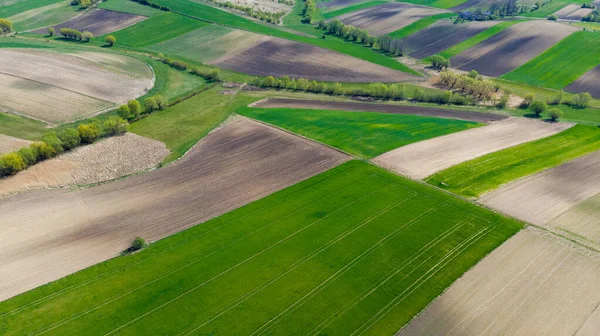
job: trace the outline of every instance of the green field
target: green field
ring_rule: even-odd
[[[464,196],[475,197],[494,189],[505,183],[527,176],[558,165],[583,155],[600,149],[600,129],[596,127],[583,125],[577,125],[571,128],[552,136],[489,154],[473,160],[462,163],[433,175],[425,180],[429,183]]]
[[[145,16],[149,17],[158,15],[165,12],[160,10],[147,6],[139,4],[130,0],[110,0],[99,3],[97,7],[99,8],[128,13]]]
[[[64,2],[64,0],[26,0],[10,1],[2,0],[0,3],[0,18],[7,18],[14,15],[33,9],[61,2]]]
[[[388,151],[411,143],[471,128],[481,126],[475,122],[409,115],[363,112],[354,112],[327,110],[242,108],[238,112],[243,115],[266,122],[343,150],[349,153],[365,158],[371,158]]]
[[[295,30],[296,31],[314,36],[318,36],[323,33],[318,30],[312,25],[303,22],[304,18],[303,12],[305,6],[303,1],[295,1],[295,4],[290,12],[283,18],[282,23],[284,27]],[[322,19],[319,8],[318,7],[315,16],[314,21],[318,21]]]
[[[19,116],[0,112],[0,134],[3,134],[28,140],[36,141],[40,140],[43,134],[48,130],[43,122]]]
[[[425,307],[466,271],[521,228],[521,224],[424,185],[412,182],[360,161],[352,161],[239,209],[155,243],[139,253],[110,260],[11,299],[0,303],[0,333],[6,336],[32,334],[57,335],[189,335],[247,335],[252,334],[287,335],[294,334],[349,335],[354,332],[370,335],[392,335]]]
[[[582,1],[578,0],[552,0],[539,8],[538,10],[532,11],[521,15],[527,17],[532,17],[545,18],[549,15],[554,13],[563,8],[571,4],[575,4],[580,5],[583,3],[591,3],[593,0],[586,0]],[[531,5],[532,5],[537,1],[531,0],[525,1]]]
[[[448,18],[456,15],[456,13],[442,13],[438,14],[418,20],[398,30],[388,34],[390,36],[396,38],[404,38],[409,36],[433,24],[439,20],[444,18]]]
[[[501,22],[474,36],[451,47],[438,54],[448,59],[459,54],[493,36],[499,33],[505,29],[517,23],[525,21],[523,20],[515,20],[511,21]]]
[[[14,15],[7,19],[13,23],[13,29],[16,31],[23,31],[48,26],[66,21],[81,13],[78,6],[72,6],[68,3],[64,1],[36,8]]]
[[[451,8],[459,5],[467,1],[468,0],[405,0],[401,1],[404,2],[421,5],[445,9]]]
[[[600,33],[579,31],[567,37],[552,47],[528,62],[514,70],[501,77],[508,80],[523,82],[533,85],[547,87],[557,89],[562,89],[574,81],[589,70],[600,64],[600,59],[598,55],[600,52]]]
[[[321,15],[323,19],[330,19],[335,17],[353,12],[364,9],[381,5],[388,3],[390,1],[380,0],[365,2],[350,6],[322,13]]]

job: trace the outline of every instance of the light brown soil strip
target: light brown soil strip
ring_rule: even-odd
[[[564,19],[570,14],[576,11],[581,8],[581,6],[576,4],[571,4],[561,9],[554,13],[552,14],[555,15],[560,19]]]
[[[2,154],[11,152],[30,145],[31,141],[16,138],[2,134],[0,134],[0,155]]]
[[[568,211],[562,214],[548,223],[549,227],[560,230],[567,233],[573,233],[589,240],[600,246],[600,194],[599,194],[579,204]]]
[[[384,113],[413,115],[430,116],[442,118],[465,120],[483,123],[488,123],[494,121],[505,120],[507,116],[496,114],[464,111],[447,109],[416,106],[412,106],[370,103],[345,102],[310,100],[291,99],[283,98],[268,98],[250,105],[253,107],[264,108],[287,108],[310,109],[342,110],[349,111],[374,112]]]
[[[53,26],[57,32],[62,28],[72,28],[81,31],[90,31],[96,36],[100,36],[120,30],[146,19],[146,17],[132,14],[100,9],[93,9],[93,10],[62,23]],[[48,28],[45,27],[32,31],[33,33],[42,34],[47,34]]]
[[[136,235],[151,241],[162,238],[254,201],[334,167],[350,159],[346,155],[315,143],[247,119],[243,119],[208,135],[181,160],[167,167],[114,182],[76,191],[58,190],[38,191],[0,199],[0,274],[0,301],[112,257],[124,250]]]
[[[124,135],[108,138],[90,145],[80,147],[57,157],[39,163],[11,177],[0,179],[0,197],[33,189],[44,189],[54,187],[62,187],[72,185],[81,185],[98,183],[118,178],[156,167],[170,152],[163,143],[130,133]]]
[[[571,20],[575,20],[579,21],[580,20],[588,14],[592,12],[594,10],[590,8],[580,8],[569,14],[566,18],[566,19]]]
[[[520,219],[538,225],[546,225],[552,220],[576,205],[600,193],[600,150],[548,170],[510,183],[484,196],[480,200],[483,204]]]
[[[413,178],[420,179],[465,161],[471,160],[493,152],[552,135],[569,128],[573,124],[561,123],[548,123],[522,118],[512,118],[487,126],[468,130],[422,141],[399,148],[383,154],[371,160],[376,164],[399,173]]]
[[[517,234],[493,252],[454,284],[406,327],[397,334],[402,336],[423,335],[443,335],[447,336],[470,335],[574,335],[592,314],[600,302],[600,287],[597,282],[600,277],[600,262],[598,255],[569,246],[568,242],[534,229],[526,229]]]

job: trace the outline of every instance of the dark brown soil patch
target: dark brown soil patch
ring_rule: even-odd
[[[82,31],[90,31],[96,36],[107,34],[125,28],[145,19],[147,17],[125,13],[99,9],[94,9],[89,12],[57,25],[53,26],[58,34],[59,30],[62,28],[70,28]],[[34,33],[43,34],[47,34],[47,28],[41,28],[33,31]]]
[[[565,91],[577,93],[585,92],[589,92],[592,96],[596,97],[600,97],[600,64],[587,72],[565,88]]]

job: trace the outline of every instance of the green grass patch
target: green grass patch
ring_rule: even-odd
[[[569,22],[570,25],[572,25],[584,28],[587,30],[596,31],[600,31],[600,23],[594,22],[585,22],[581,21],[579,22]]]
[[[577,125],[573,127],[555,135],[489,154],[473,160],[465,162],[435,174],[425,180],[429,183],[464,196],[475,197],[497,188],[503,184],[541,171],[561,164],[578,157],[600,149],[600,128],[584,125]]]
[[[409,115],[363,112],[353,112],[329,110],[291,109],[274,109],[242,108],[238,112],[243,115],[263,121],[316,140],[364,158],[370,158],[404,145],[423,140],[479,126],[476,122]]]
[[[524,20],[515,20],[511,21],[501,22],[470,38],[455,45],[439,53],[442,56],[448,59],[459,54],[493,36],[499,33],[505,29]]]
[[[552,0],[539,8],[539,9],[524,14],[521,16],[527,17],[531,17],[544,18],[571,4],[575,4],[580,5],[583,3],[588,3],[588,4],[592,2],[592,0],[586,0],[582,1],[574,0]],[[537,1],[531,0],[526,2],[528,5],[532,5]]]
[[[323,19],[330,19],[335,17],[353,12],[364,9],[381,5],[388,3],[390,1],[379,0],[373,1],[365,2],[334,10],[322,13],[321,15]]]
[[[139,15],[145,16],[149,17],[158,15],[165,12],[160,10],[153,8],[149,6],[145,6],[130,0],[108,0],[110,1],[105,1],[98,4],[98,8]]]
[[[371,335],[392,335],[480,260],[523,227],[520,223],[431,188],[402,178],[361,161],[352,161],[246,206],[157,242],[136,254],[112,259],[6,301],[0,303],[0,333],[7,336],[48,332],[58,335],[150,334],[171,335],[190,333],[201,335],[248,335],[260,330],[272,335],[309,334],[312,330],[322,335],[364,333]]]
[[[40,140],[43,134],[48,131],[46,124],[40,121],[1,112],[0,113],[0,134],[3,134],[23,139],[35,141]]]
[[[297,0],[291,11],[284,17],[282,23],[284,27],[306,34],[314,36],[320,36],[322,33],[313,26],[313,25],[303,22],[304,18],[303,12],[305,7],[303,0]],[[317,8],[317,12],[315,14],[314,21],[318,21],[322,19],[319,8]]]
[[[71,19],[82,12],[79,6],[72,6],[67,2],[61,2],[33,9],[20,13],[8,18],[13,24],[13,29],[16,31],[23,31],[57,24]]]
[[[600,52],[600,33],[579,31],[572,34],[525,64],[506,74],[500,77],[505,79],[515,81],[527,83],[533,85],[547,87],[557,89],[562,89],[590,70],[600,63],[600,58],[597,56]]]
[[[64,0],[17,0],[19,1],[0,1],[0,18],[7,18],[17,14],[22,13],[29,10],[54,4],[61,2],[64,2]],[[4,3],[7,2],[8,5]]]
[[[439,20],[444,18],[448,18],[456,15],[456,13],[441,13],[428,17],[418,20],[398,30],[388,34],[390,36],[396,38],[404,38],[409,36],[433,24]]]

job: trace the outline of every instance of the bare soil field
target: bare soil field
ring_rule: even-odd
[[[394,82],[418,80],[417,76],[394,70],[339,53],[310,45],[276,38],[268,38],[268,39],[242,52],[217,59],[211,63],[219,67],[256,76],[272,76],[279,77],[288,76],[294,78],[305,78],[322,81],[359,82]]]
[[[546,20],[535,20],[516,24],[510,27],[452,58],[451,62],[452,66],[466,71],[474,69],[482,74],[490,76],[500,76],[522,65],[552,46],[578,29],[578,28]]]
[[[53,26],[57,32],[62,28],[72,28],[81,31],[90,31],[96,36],[104,35],[130,26],[147,18],[146,17],[132,14],[100,9],[94,9],[84,14],[62,23]],[[47,34],[47,28],[42,28],[31,31],[40,34]]]
[[[468,272],[408,325],[396,334],[401,336],[422,335],[582,335],[593,335],[598,333],[598,310],[600,303],[600,287],[597,282],[600,277],[600,258],[597,253],[573,246],[570,242],[533,228],[528,228],[515,235]],[[586,330],[593,333],[580,333]]]
[[[124,57],[118,54],[106,52],[100,52],[79,51],[69,54],[78,57],[100,64],[109,68],[115,72],[123,72],[131,76],[148,79],[153,79],[154,75],[152,68],[148,64],[133,57]]]
[[[410,52],[410,57],[421,58],[425,58],[431,56],[472,37],[500,22],[497,21],[478,21],[456,24],[449,20],[441,20],[427,27],[410,36],[404,40],[405,46]]]
[[[2,49],[0,53],[0,74],[8,75],[32,81],[93,98],[93,99],[116,104],[120,104],[144,94],[154,86],[154,79],[131,74],[120,70],[116,70],[114,66],[106,66],[81,57],[43,50],[23,49]],[[65,111],[65,115],[91,115],[98,111],[95,105],[83,110],[71,108]],[[22,92],[23,97],[33,99],[37,94],[42,94],[43,90],[19,87],[18,91]],[[142,68],[145,64],[139,60],[126,56],[115,55],[112,58],[122,58],[125,64],[138,62],[143,65],[130,66],[131,71]],[[52,105],[58,99],[51,99],[45,103]],[[87,53],[87,58],[92,53]]]
[[[2,154],[11,152],[19,149],[23,147],[29,146],[30,143],[31,145],[31,141],[16,138],[2,134],[0,134],[0,155]]]
[[[507,184],[502,187],[483,196],[480,200],[483,204],[520,219],[538,225],[546,225],[552,220],[569,210],[578,204],[600,193],[600,150],[566,163],[554,168],[543,171],[539,173]]]
[[[251,104],[252,107],[267,108],[287,108],[310,109],[321,109],[368,112],[430,116],[442,118],[466,120],[484,123],[506,119],[507,116],[496,114],[464,111],[416,106],[409,106],[373,103],[361,103],[333,101],[307,100],[280,98],[267,98]]]
[[[339,152],[280,130],[246,119],[241,119],[208,135],[181,160],[162,169],[85,189],[70,191],[64,189],[37,191],[0,199],[0,279],[0,301],[7,298],[115,256],[127,247],[135,236],[140,236],[149,241],[154,241],[227,212],[325,171],[350,159]]]
[[[582,8],[580,7],[582,6],[575,4],[571,4],[553,13],[553,15],[555,15],[560,19],[566,19],[568,15]]]
[[[341,8],[346,7],[363,1],[365,0],[331,0],[333,1],[329,1],[317,3],[317,7],[321,7],[326,8],[329,10],[332,10],[336,8]]]
[[[170,152],[162,142],[150,139],[132,133],[128,133],[122,136],[108,138],[90,145],[80,147],[57,157],[44,161],[8,178],[0,179],[0,197],[29,190],[91,184],[108,181],[156,167]]]
[[[412,178],[421,179],[462,162],[474,159],[493,152],[552,135],[569,128],[573,124],[561,123],[549,123],[522,118],[511,117],[503,121],[497,122],[490,125],[451,134],[411,144],[380,155],[372,160],[376,164]]]
[[[400,29],[418,20],[429,16],[446,12],[445,10],[405,3],[393,2],[390,3],[364,9],[339,16],[338,19],[344,23],[352,25],[368,31],[373,35],[383,35]]]
[[[449,10],[456,12],[459,12],[464,10],[470,7],[478,5],[481,3],[488,1],[486,0],[468,0],[463,3],[454,7],[450,8]]]
[[[600,193],[563,213],[548,223],[548,227],[568,233],[577,235],[591,241],[596,244],[600,245]]]
[[[566,19],[579,21],[580,20],[585,16],[593,11],[593,9],[589,8],[580,8],[578,9],[566,16]]]
[[[566,87],[565,91],[578,93],[581,92],[589,92],[592,96],[596,97],[600,97],[600,64],[590,70],[573,82]]]

